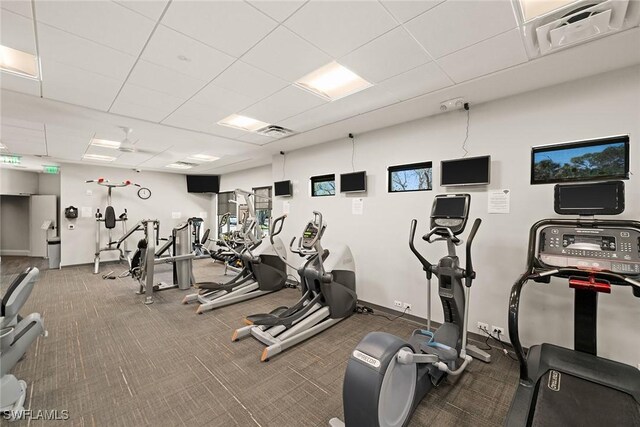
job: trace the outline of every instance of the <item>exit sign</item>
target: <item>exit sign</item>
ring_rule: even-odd
[[[2,162],[3,163],[8,164],[12,164],[17,165],[21,163],[21,158],[20,156],[10,155],[2,155],[0,158]]]
[[[43,172],[49,174],[59,174],[59,170],[60,170],[59,166],[51,165],[43,165]]]

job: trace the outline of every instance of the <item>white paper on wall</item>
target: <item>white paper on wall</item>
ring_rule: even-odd
[[[290,202],[288,201],[283,201],[283,214],[289,214],[290,212]]]
[[[511,194],[509,189],[502,189],[500,190],[489,190],[488,195],[488,213],[493,214],[510,214],[510,194]]]
[[[172,219],[180,219],[182,217],[182,213],[180,212],[172,212]]]
[[[85,218],[89,218],[92,217],[92,208],[90,207],[82,207],[81,210],[81,217]]]
[[[352,200],[352,214],[355,215],[363,215],[363,199],[361,198],[355,198],[353,199]]]

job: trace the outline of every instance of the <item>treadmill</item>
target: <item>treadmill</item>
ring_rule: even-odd
[[[629,298],[640,298],[640,221],[594,219],[595,214],[618,214],[624,210],[624,185],[622,181],[573,185],[561,184],[555,186],[555,210],[557,214],[580,215],[577,219],[545,219],[534,224],[530,231],[526,271],[511,288],[509,310],[509,335],[520,365],[520,381],[506,420],[506,426],[640,426],[640,370],[632,366],[597,356],[597,307],[599,295],[614,292],[628,292]],[[553,277],[553,287],[559,284],[558,278],[566,280],[575,293],[574,306],[574,350],[546,343],[530,347],[526,357],[520,341],[518,326],[518,317],[522,288],[530,281],[550,284]],[[637,318],[628,321],[639,323]]]

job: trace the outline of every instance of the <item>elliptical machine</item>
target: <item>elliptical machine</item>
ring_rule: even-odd
[[[466,244],[466,268],[461,268],[455,247],[463,243],[459,236],[465,230],[470,204],[470,194],[436,195],[431,214],[431,230],[422,238],[427,242],[446,241],[449,254],[439,260],[437,264],[432,264],[419,253],[413,244],[418,220],[411,221],[409,247],[422,265],[427,277],[427,296],[428,300],[427,329],[418,329],[414,331],[408,342],[394,335],[382,332],[373,332],[364,337],[352,353],[347,366],[343,387],[344,422],[334,417],[330,422],[331,427],[348,426],[406,426],[418,404],[431,389],[440,384],[448,375],[459,376],[472,360],[471,354],[489,362],[490,356],[478,348],[467,345],[467,325],[470,287],[476,274],[472,267],[471,246],[481,222],[479,218],[475,220]],[[438,288],[444,314],[444,322],[436,331],[431,332],[431,276],[438,278]]]
[[[321,239],[326,229],[321,212],[314,211],[314,218],[307,223],[302,235],[298,240],[298,248],[293,248],[295,237],[291,240],[290,251],[307,258],[301,267],[294,267],[277,251],[282,261],[298,272],[303,295],[296,304],[290,307],[279,307],[269,313],[247,316],[245,322],[248,326],[236,330],[232,337],[232,342],[251,335],[268,346],[262,352],[261,361],[267,361],[271,357],[327,329],[354,313],[357,301],[354,259],[349,247],[344,245],[334,247],[331,252],[321,246]],[[286,214],[272,221],[270,237],[281,233]]]

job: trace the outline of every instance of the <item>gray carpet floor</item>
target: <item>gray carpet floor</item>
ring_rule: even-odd
[[[289,289],[200,315],[195,314],[195,307],[180,304],[185,293],[176,289],[157,293],[153,305],[141,304],[144,297],[135,294],[137,287],[132,279],[104,280],[89,265],[44,271],[22,314],[37,311],[43,315],[49,336],[38,340],[14,370],[14,374],[28,383],[26,407],[33,410],[69,410],[69,420],[63,424],[83,426],[172,426],[189,425],[228,426],[326,426],[330,418],[342,415],[342,382],[349,354],[365,334],[378,329],[407,338],[416,325],[403,319],[393,321],[370,315],[354,315],[319,335],[263,363],[259,360],[263,346],[251,337],[233,344],[230,339],[234,329],[241,326],[244,315],[269,311],[277,306],[292,304],[299,296],[299,291]],[[492,364],[474,361],[465,374],[454,383],[447,380],[427,396],[419,406],[410,426],[494,426],[502,424],[517,384],[517,364],[497,350],[492,350]],[[201,280],[219,279],[223,268],[206,260],[197,262],[194,275]],[[24,264],[9,257],[2,257],[2,291]],[[36,426],[47,422],[34,420],[15,422],[14,426]],[[170,280],[169,266],[161,266],[158,279]],[[102,271],[122,271],[121,265],[103,265]]]

